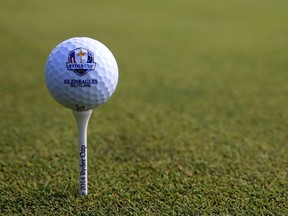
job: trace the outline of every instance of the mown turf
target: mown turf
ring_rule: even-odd
[[[0,5],[0,69],[0,215],[7,215],[213,215],[288,215],[288,150],[287,146],[288,138],[288,84],[288,27],[287,1],[247,1],[212,0],[202,1],[179,1],[149,0],[138,2],[130,0],[116,1],[63,1],[1,0]],[[88,160],[89,194],[86,198],[78,196],[77,141],[76,127],[71,111],[60,106],[52,99],[45,87],[43,72],[44,63],[51,49],[62,40],[81,35],[98,39],[107,45],[115,55],[119,65],[120,75],[119,84],[113,97],[104,105],[94,110],[90,121],[88,135]]]

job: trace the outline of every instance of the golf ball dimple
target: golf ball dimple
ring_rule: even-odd
[[[49,55],[45,65],[45,80],[48,90],[54,99],[67,108],[78,111],[88,110],[99,106],[110,98],[115,90],[118,80],[118,68],[116,60],[110,50],[104,45],[98,41],[87,37],[75,37],[62,42],[53,49]]]

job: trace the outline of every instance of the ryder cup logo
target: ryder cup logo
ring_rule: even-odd
[[[82,48],[78,48],[71,51],[68,56],[68,61],[66,64],[68,70],[74,71],[77,75],[81,76],[85,75],[88,71],[96,69],[95,68],[96,64],[94,61],[93,53],[90,51],[86,49]]]

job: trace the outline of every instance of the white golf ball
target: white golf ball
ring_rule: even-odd
[[[118,68],[116,60],[110,50],[104,45],[98,41],[87,37],[76,37],[64,41],[54,48],[49,55],[45,65],[45,80],[48,90],[55,100],[67,108],[77,111],[82,111],[94,108],[100,105],[109,99],[115,90],[118,80]]]

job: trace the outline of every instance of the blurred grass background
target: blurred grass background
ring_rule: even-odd
[[[65,215],[93,214],[148,215],[194,215],[198,214],[245,215],[287,215],[288,166],[287,133],[287,104],[288,28],[287,2],[283,0],[274,1],[182,0],[178,1],[150,0],[138,2],[129,0],[119,1],[71,1],[0,0],[0,51],[1,55],[0,90],[0,214]],[[55,102],[46,89],[43,75],[46,58],[53,47],[63,40],[75,36],[86,36],[97,39],[107,45],[117,59],[120,75],[118,87],[112,98],[104,105],[94,110],[88,128],[88,159],[89,196],[83,199],[77,195],[77,136],[75,123],[71,112]]]

